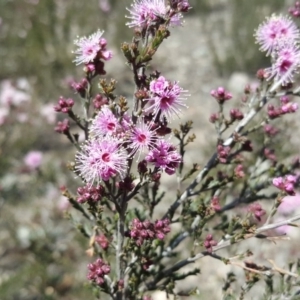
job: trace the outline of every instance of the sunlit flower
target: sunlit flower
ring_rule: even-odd
[[[180,155],[176,150],[176,149],[173,145],[168,142],[164,140],[158,140],[156,147],[149,152],[145,159],[148,162],[153,163],[156,167],[161,169],[165,171],[166,173],[170,175],[174,174],[180,163],[182,159]]]
[[[172,83],[168,81],[162,76],[150,82],[150,87],[151,96],[148,100],[147,98],[149,106],[145,110],[145,112],[151,112],[155,115],[160,114],[160,120],[164,117],[169,118],[175,115],[179,115],[182,107],[188,107],[185,103],[186,99],[186,96],[188,96],[187,91],[182,89],[176,82]]]
[[[136,125],[132,131],[130,139],[130,146],[128,147],[132,148],[132,154],[136,152],[140,153],[138,154],[140,155],[141,153],[154,147],[156,142],[157,138],[155,131],[151,130],[149,125],[145,124],[142,120],[136,124]]]
[[[74,44],[78,47],[74,53],[76,57],[74,61],[77,65],[82,64],[82,63],[87,64],[94,61],[97,58],[101,59],[108,60],[112,57],[112,55],[111,51],[106,50],[106,45],[107,43],[105,39],[101,37],[103,33],[103,31],[99,30],[98,31],[94,33],[87,37],[78,37],[74,42]]]
[[[273,78],[275,82],[280,81],[281,85],[285,85],[289,83],[293,82],[293,78],[299,67],[300,63],[300,53],[298,48],[293,44],[289,43],[281,44],[281,45],[275,55],[275,60],[271,67],[266,70],[268,76],[268,80]]]
[[[107,135],[111,135],[115,134],[120,126],[118,120],[108,106],[103,106],[100,111],[95,118],[91,126],[90,131],[94,136],[98,137]]]
[[[130,9],[126,9],[131,13],[127,18],[132,20],[126,24],[130,27],[135,27],[146,28],[149,26],[158,22],[165,22],[169,17],[168,12],[169,12],[164,0],[135,0]],[[181,19],[182,15],[177,13],[171,17],[170,22],[170,26],[177,26],[182,24]]]
[[[126,150],[122,147],[117,139],[108,136],[98,140],[89,140],[86,144],[82,146],[82,151],[78,152],[76,156],[76,166],[75,168],[78,172],[80,176],[84,179],[86,183],[91,185],[95,182],[106,181],[112,177],[118,175],[123,178],[126,173],[127,169],[127,158],[128,156]]]
[[[260,50],[267,52],[267,55],[270,55],[276,48],[280,43],[289,41],[290,42],[297,41],[299,38],[299,31],[296,25],[289,17],[280,15],[272,15],[271,17],[267,18],[267,20],[259,26],[255,34],[257,43],[261,45]]]

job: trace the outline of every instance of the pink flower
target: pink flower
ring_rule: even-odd
[[[126,17],[132,20],[125,25],[131,27],[139,27],[143,29],[155,24],[165,23],[170,17],[169,10],[166,5],[164,0],[135,0],[133,4],[131,5],[131,9],[127,9],[131,15]],[[177,26],[182,24],[181,17],[183,16],[179,13],[178,13],[171,16],[170,23],[171,26]]]
[[[289,83],[293,82],[293,78],[295,73],[299,67],[300,63],[300,53],[298,48],[294,44],[290,43],[282,43],[274,55],[275,60],[271,67],[265,70],[268,76],[268,80],[272,79],[276,81],[281,81],[281,85],[286,85]]]
[[[155,116],[160,113],[160,118],[167,117],[172,117],[175,113],[175,115],[179,115],[182,107],[187,107],[185,103],[186,98],[180,95],[187,96],[187,91],[182,89],[176,82],[172,83],[168,81],[162,76],[158,77],[160,78],[154,80],[150,82],[150,86],[151,98],[147,99],[149,104],[149,107],[145,109],[145,112],[151,111]]]
[[[90,130],[91,134],[97,137],[99,137],[107,135],[114,135],[120,127],[118,120],[108,106],[103,106],[100,111],[95,118],[91,126]]]
[[[259,26],[255,34],[257,42],[261,46],[260,49],[262,51],[267,51],[267,56],[271,54],[277,48],[280,43],[288,41],[292,43],[299,39],[299,31],[296,25],[289,17],[280,15],[273,15],[268,18],[264,23]]]
[[[156,147],[149,152],[145,159],[147,161],[151,163],[154,163],[155,167],[159,168],[163,170],[168,174],[170,175],[174,174],[182,159],[180,155],[176,150],[176,149],[173,145],[166,141],[162,140],[158,140]]]
[[[42,152],[38,151],[30,151],[24,158],[24,164],[30,169],[28,170],[33,170],[38,169],[42,162],[43,156]]]
[[[104,278],[104,276],[110,273],[110,266],[101,259],[100,258],[95,261],[95,262],[88,265],[88,269],[89,271],[87,277],[90,281],[94,282],[99,285],[103,285],[105,281]]]
[[[137,123],[134,127],[131,134],[129,147],[133,149],[132,150],[131,154],[136,153],[134,152],[139,152],[139,156],[143,151],[148,150],[155,147],[155,143],[157,139],[155,132],[155,131],[151,130],[149,125],[145,124],[143,120]]]
[[[273,179],[273,181],[272,181],[274,186],[290,195],[294,195],[295,194],[294,190],[294,186],[297,181],[297,177],[293,175],[287,175],[283,178],[284,177],[278,177]]]
[[[112,56],[112,55],[111,51],[106,50],[106,44],[107,44],[105,39],[101,38],[103,31],[99,30],[98,31],[87,37],[83,37],[79,38],[79,36],[74,42],[74,44],[78,47],[76,51],[73,53],[77,55],[74,61],[76,65],[83,64],[81,63],[87,64],[91,62],[94,62],[96,58],[100,59],[109,60]]]
[[[82,146],[82,151],[77,153],[76,158],[76,166],[75,168],[87,184],[92,185],[95,181],[98,182],[102,180],[107,181],[112,177],[118,175],[122,178],[124,177],[127,171],[127,154],[126,150],[122,147],[117,139],[110,137],[105,137],[100,140],[91,140]]]

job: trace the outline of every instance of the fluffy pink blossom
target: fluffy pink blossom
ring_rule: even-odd
[[[151,130],[150,126],[144,123],[143,119],[137,123],[134,127],[131,133],[130,139],[130,143],[129,147],[133,148],[132,149],[132,154],[136,152],[138,152],[140,157],[141,153],[154,147],[155,147],[155,143],[157,139],[157,137],[155,133],[155,131]]]
[[[108,106],[102,106],[102,108],[94,119],[90,129],[91,134],[97,137],[99,137],[107,135],[114,135],[120,127],[118,120]]]
[[[144,29],[154,24],[161,23],[161,22],[165,23],[170,17],[169,10],[166,5],[165,0],[134,0],[134,2],[128,10],[131,15],[126,17],[132,20],[125,24],[130,27],[138,27]],[[177,14],[172,15],[170,21],[170,26],[177,26],[182,24],[181,17],[183,16],[179,13],[175,13]]]
[[[145,159],[147,162],[154,163],[155,167],[159,168],[163,170],[168,174],[170,175],[174,174],[180,163],[182,159],[180,155],[176,150],[176,149],[173,145],[168,142],[164,140],[158,140],[156,147],[149,152]]]
[[[30,151],[29,154],[28,152],[24,158],[24,163],[30,170],[34,170],[39,168],[42,162],[43,156],[42,152],[38,151]]]
[[[91,140],[82,146],[82,150],[76,154],[76,167],[74,167],[87,184],[91,185],[95,182],[106,181],[112,177],[118,175],[122,178],[124,177],[127,171],[127,158],[128,156],[126,150],[122,146],[117,139],[112,137],[107,136],[99,140]]]
[[[74,43],[77,47],[77,49],[73,53],[77,56],[76,57],[74,61],[77,65],[84,63],[82,64],[87,64],[91,62],[94,62],[96,58],[98,59],[109,60],[112,56],[112,55],[111,51],[106,50],[106,47],[107,43],[105,39],[101,38],[103,34],[103,31],[99,30],[98,31],[94,33],[87,37],[78,37],[74,42]]]
[[[166,117],[169,118],[175,115],[179,115],[182,107],[187,107],[185,103],[186,99],[186,96],[188,96],[187,91],[182,89],[176,82],[172,83],[168,81],[162,76],[158,77],[160,78],[154,80],[150,82],[150,88],[151,96],[148,100],[149,105],[145,110],[145,112],[151,112],[155,115],[160,114],[160,118]]]
[[[271,67],[266,70],[267,78],[268,80],[272,79],[275,81],[280,81],[282,85],[286,85],[289,83],[293,82],[293,78],[298,69],[300,65],[300,53],[299,49],[295,44],[289,43],[283,43],[278,49],[274,55],[274,61]]]
[[[299,39],[299,31],[295,23],[287,16],[277,15],[273,14],[270,18],[269,16],[266,21],[259,26],[255,34],[256,39],[258,44],[260,44],[260,51],[266,51],[268,56],[277,48],[280,43],[285,42],[289,42],[293,43]]]

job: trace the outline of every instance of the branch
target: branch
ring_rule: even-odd
[[[164,216],[165,219],[169,216],[172,217],[179,206],[183,203],[191,196],[194,189],[200,182],[204,179],[211,169],[218,165],[218,156],[216,151],[211,157],[205,167],[199,172],[197,176],[194,180],[182,194],[169,208],[167,212]],[[267,103],[269,96],[264,95],[261,99],[257,105],[256,102],[256,95],[254,95],[252,99],[250,104],[252,107],[245,117],[240,121],[229,138],[223,143],[223,146],[232,146],[235,142],[234,138],[235,134],[240,133],[244,128],[262,108]]]
[[[248,234],[241,239],[236,240],[232,239],[232,236],[228,237],[226,241],[222,240],[216,246],[212,248],[212,252],[216,252],[222,249],[237,243],[253,237],[262,237],[258,235],[268,230],[277,228],[281,226],[287,225],[296,227],[300,227],[300,224],[293,224],[294,221],[300,220],[300,214],[286,220],[272,224],[265,225],[255,230],[254,233]],[[158,282],[164,278],[168,277],[175,272],[185,266],[196,261],[197,260],[208,255],[211,255],[211,252],[203,251],[195,255],[186,259],[180,261],[173,266],[167,269],[157,276],[152,282],[146,283],[142,290],[154,290]]]

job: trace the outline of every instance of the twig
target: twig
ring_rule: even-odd
[[[222,240],[219,244],[212,248],[212,252],[216,252],[229,246],[245,240],[254,237],[263,232],[280,227],[285,225],[296,226],[300,227],[300,225],[293,224],[294,221],[300,220],[300,214],[289,219],[279,222],[272,224],[265,225],[257,229],[253,233],[245,235],[242,239],[234,240],[230,237],[225,241]],[[207,251],[203,251],[195,255],[186,259],[180,261],[173,266],[167,269],[160,274],[160,276],[155,279],[151,282],[147,283],[142,289],[142,291],[147,290],[151,290],[155,289],[156,285],[161,279],[169,277],[172,274],[183,267],[191,263],[192,263],[201,258],[211,254],[212,253]]]
[[[195,179],[181,195],[179,198],[177,198],[169,208],[167,212],[164,216],[165,219],[169,216],[172,217],[175,212],[180,205],[186,201],[191,195],[195,187],[204,179],[211,169],[215,167],[218,163],[217,156],[218,158],[216,151],[211,157],[205,167],[200,171]],[[248,113],[238,124],[231,135],[223,144],[223,146],[231,146],[235,143],[234,139],[234,135],[241,132],[244,128],[253,118],[261,109],[267,102],[269,96],[263,96],[260,101],[256,106],[255,104],[256,94],[251,101],[253,107],[252,107]]]

